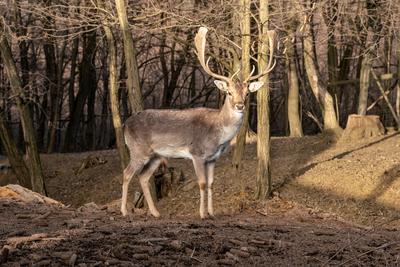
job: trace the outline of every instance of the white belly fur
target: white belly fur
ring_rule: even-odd
[[[164,147],[160,148],[158,148],[154,150],[154,152],[163,157],[170,158],[186,158],[191,159],[192,157],[192,156],[188,149],[186,148]]]

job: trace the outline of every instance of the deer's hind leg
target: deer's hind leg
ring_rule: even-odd
[[[138,153],[135,154],[131,153],[131,157],[130,161],[128,165],[125,169],[123,173],[122,197],[121,204],[121,212],[123,216],[127,216],[127,204],[128,192],[129,184],[134,175],[139,174],[148,161],[148,158]]]
[[[149,208],[150,213],[155,217],[159,217],[161,215],[160,214],[155,206],[154,202],[152,198],[149,186],[149,181],[151,177],[154,172],[160,165],[163,161],[163,159],[157,156],[150,160],[139,175],[139,179],[143,193]]]

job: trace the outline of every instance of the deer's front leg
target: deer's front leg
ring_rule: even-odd
[[[214,172],[215,162],[209,162],[206,164],[207,178],[207,182],[208,200],[208,214],[213,217],[214,215],[213,205],[212,192],[212,187],[214,179]]]
[[[193,160],[194,168],[197,176],[200,192],[200,216],[203,220],[206,216],[205,215],[205,198],[206,178],[206,172],[205,167],[206,165],[204,160],[200,158],[195,158],[194,156]]]

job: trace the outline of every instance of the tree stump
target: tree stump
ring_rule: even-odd
[[[385,131],[384,127],[379,119],[379,116],[375,115],[359,115],[353,114],[349,116],[347,124],[340,141],[353,141],[371,137],[379,136],[384,135]]]

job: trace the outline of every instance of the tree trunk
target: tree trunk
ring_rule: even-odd
[[[127,165],[129,161],[129,156],[125,144],[123,131],[120,113],[119,109],[118,92],[118,76],[117,72],[118,68],[117,55],[117,51],[116,47],[115,40],[112,30],[108,26],[104,25],[104,29],[107,41],[108,47],[108,54],[109,76],[110,100],[112,116],[112,120],[115,132],[117,148],[120,160],[122,172]],[[103,6],[102,0],[98,0],[99,5]]]
[[[318,69],[315,62],[314,45],[312,36],[311,27],[312,16],[305,19],[305,23],[303,29],[305,34],[304,39],[303,50],[304,62],[306,71],[310,85],[314,95],[319,103],[321,107],[323,116],[324,124],[324,130],[331,132],[335,135],[339,135],[342,130],[337,120],[335,111],[333,98],[321,81],[317,69]]]
[[[397,116],[400,118],[400,47],[399,45],[397,52],[397,78],[398,76],[396,87],[396,104],[395,102]],[[400,131],[400,128],[398,128],[398,131]]]
[[[23,88],[25,88],[29,83],[29,71],[28,50],[29,48],[25,39],[21,38],[18,42],[20,58],[21,72],[21,80]],[[19,5],[19,1],[17,0],[13,0],[14,10],[14,19],[16,31],[18,37],[25,37],[26,35],[26,28],[23,27],[21,12]]]
[[[251,43],[250,36],[250,8],[251,0],[240,0],[240,26],[242,39],[241,40],[242,47],[241,70],[242,79],[247,78],[250,72],[250,47]],[[238,173],[241,166],[241,162],[245,151],[246,135],[248,130],[249,110],[249,97],[248,97],[245,104],[246,106],[242,125],[236,138],[236,146],[234,152],[232,161],[235,171],[235,176],[239,178]],[[242,182],[242,190],[244,190],[244,185]]]
[[[365,54],[361,62],[360,79],[360,85],[358,103],[358,107],[357,114],[360,115],[366,115],[367,110],[368,98],[368,91],[370,83],[370,78],[371,66],[370,59],[368,55],[369,54]]]
[[[85,33],[85,37],[86,41],[83,50],[82,60],[80,64],[79,73],[79,90],[76,97],[74,102],[74,106],[71,118],[67,128],[64,147],[63,152],[69,152],[74,150],[77,143],[79,126],[83,116],[85,103],[91,92],[96,90],[97,84],[96,74],[96,70],[94,64],[94,59],[96,51],[96,32],[97,31],[93,30]]]
[[[1,56],[7,72],[13,93],[16,97],[17,107],[20,115],[24,138],[28,166],[31,179],[32,189],[41,194],[45,194],[45,190],[42,167],[38,151],[33,123],[22,85],[15,63],[12,57],[11,49],[6,36],[6,32],[4,32],[5,26],[1,20],[0,23],[0,48]]]
[[[337,96],[339,93],[340,87],[337,86],[336,83],[338,79],[338,54],[337,47],[335,39],[335,26],[338,16],[338,5],[337,1],[333,0],[328,0],[323,10],[323,18],[328,30],[327,51],[328,74],[330,87],[329,85],[327,89],[329,93],[338,100]],[[336,110],[337,114],[339,114],[339,110]]]
[[[353,101],[355,102],[357,98],[357,93],[354,92],[352,87],[347,86],[343,87],[338,98],[343,100],[341,106],[339,107],[339,111],[338,115],[341,117],[339,121],[340,125],[344,125],[346,120],[347,120],[348,114],[353,113],[353,108],[354,106]],[[350,69],[352,62],[352,56],[354,48],[353,44],[347,44],[342,57],[340,61],[339,67],[340,67],[338,75],[338,81],[348,80],[350,73]]]
[[[271,194],[272,185],[271,181],[270,158],[270,125],[269,94],[270,90],[269,85],[269,76],[268,74],[259,79],[265,84],[257,93],[257,153],[258,163],[257,167],[256,196],[257,199],[264,199]],[[269,0],[260,0],[260,6],[259,13],[261,25],[261,30],[258,48],[259,46],[258,57],[258,70],[260,71],[264,70],[267,65],[268,43],[268,20],[269,14],[268,10]]]
[[[136,55],[136,51],[134,43],[131,32],[129,27],[129,23],[127,18],[125,4],[124,0],[115,0],[120,26],[123,34],[125,59],[127,75],[127,86],[128,94],[131,106],[132,112],[138,112],[144,109],[142,96],[141,92],[139,74]],[[149,182],[150,184],[150,189],[152,196],[156,196],[155,187],[154,176],[152,176]]]
[[[44,112],[47,110],[48,106],[48,94],[46,91],[43,95],[42,102],[38,101],[40,104],[40,106],[38,118],[38,127],[37,131],[38,141],[38,147],[40,148],[44,148],[47,143],[47,128],[48,124],[47,117],[47,112]]]
[[[87,100],[86,131],[86,148],[90,150],[94,150],[95,148],[95,142],[96,138],[95,131],[96,127],[95,106],[96,90],[94,87],[94,90],[91,90],[88,96]]]
[[[62,62],[56,62],[56,46],[52,39],[46,39],[43,49],[45,53],[46,69],[46,80],[47,88],[50,93],[50,110],[49,137],[48,142],[47,153],[53,152],[54,147],[55,143],[60,103],[60,91],[63,89],[59,87],[61,83],[58,79],[62,75],[59,75],[59,68],[62,68]],[[50,27],[51,21],[45,23],[46,28]],[[61,63],[61,65],[57,64]]]
[[[127,82],[128,94],[132,110],[136,112],[143,110],[142,93],[141,95],[140,85],[139,74],[136,56],[136,51],[134,43],[131,32],[129,27],[129,23],[127,18],[125,4],[124,0],[115,0],[119,21],[123,36],[124,46],[125,59],[127,71]]]
[[[12,2],[14,7],[13,11],[14,11],[14,18],[15,31],[18,38],[19,56],[20,60],[21,74],[20,78],[22,87],[25,91],[25,94],[31,94],[26,97],[28,98],[32,96],[31,92],[26,90],[29,84],[29,73],[28,50],[28,46],[25,37],[27,33],[25,28],[23,27],[23,23],[19,4],[19,0],[13,0]],[[23,134],[18,134],[19,139],[18,142],[19,147],[23,147],[24,141]],[[35,105],[32,104],[32,102],[28,102],[28,109],[33,109]],[[23,132],[21,123],[19,126],[19,133]],[[32,110],[28,111],[31,112]]]
[[[18,150],[18,149],[11,132],[7,125],[3,110],[0,109],[0,139],[6,155],[8,159],[11,166],[12,170],[16,177],[19,183],[23,186],[29,189],[32,189],[32,186],[30,178],[28,169],[24,161],[22,156]]]
[[[68,92],[69,113],[70,121],[72,117],[74,106],[75,96],[74,94],[75,88],[76,64],[78,56],[79,46],[79,39],[77,36],[73,41],[73,43],[71,55],[71,64],[69,81]]]
[[[371,68],[371,73],[374,79],[378,86],[378,88],[380,91],[393,117],[396,123],[398,128],[400,128],[400,119],[397,115],[395,110],[390,102],[390,101],[385,93],[385,91],[381,83],[374,70],[372,69]]]
[[[108,117],[109,107],[108,103],[109,97],[109,77],[110,75],[108,67],[108,49],[106,49],[107,45],[105,42],[107,38],[104,38],[104,49],[101,50],[101,58],[102,63],[101,72],[102,87],[103,91],[101,103],[101,118],[99,128],[103,131],[97,131],[97,140],[96,149],[105,149],[106,140],[106,136],[108,136]]]
[[[286,62],[288,81],[288,106],[287,104],[288,111],[288,115],[290,134],[291,137],[303,137],[302,123],[300,118],[299,105],[300,96],[299,95],[299,84],[297,72],[296,67],[294,49],[294,45],[291,41],[292,34],[289,34],[288,39],[286,43]]]

